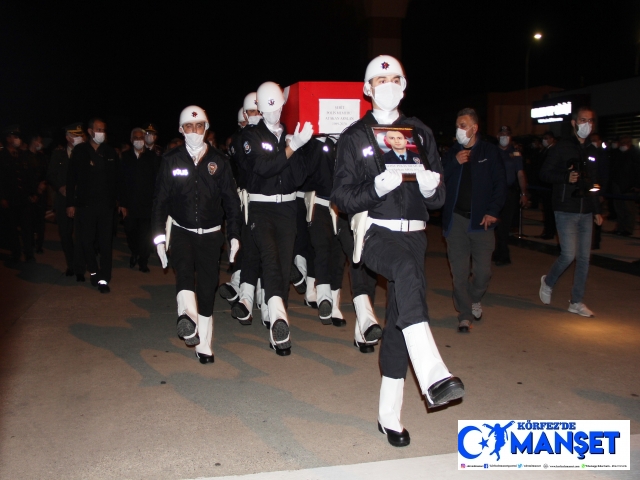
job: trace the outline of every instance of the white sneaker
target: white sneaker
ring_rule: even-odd
[[[569,312],[577,314],[586,317],[594,317],[594,313],[589,309],[588,309],[584,303],[580,302],[578,303],[570,303],[568,310]]]
[[[551,300],[552,288],[550,287],[545,283],[546,275],[541,276],[541,284],[539,292],[539,297],[543,304],[547,304],[547,305],[551,303]]]
[[[476,320],[480,320],[482,316],[483,312],[482,307],[480,302],[476,302],[478,303],[472,303],[472,314]]]

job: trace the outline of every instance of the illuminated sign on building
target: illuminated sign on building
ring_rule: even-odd
[[[557,121],[562,121],[562,118],[552,118],[555,116],[564,115],[562,116],[571,115],[572,111],[572,102],[563,102],[555,105],[539,107],[531,109],[531,118],[538,119],[538,123],[547,123]]]

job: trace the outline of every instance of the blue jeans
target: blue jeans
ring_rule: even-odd
[[[545,283],[550,287],[554,287],[559,278],[575,259],[576,263],[573,286],[571,296],[571,303],[579,303],[583,301],[589,266],[592,234],[593,213],[584,214],[555,211],[555,216],[561,249],[561,255],[554,263],[546,276]]]

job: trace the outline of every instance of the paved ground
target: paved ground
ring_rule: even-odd
[[[491,287],[484,300],[485,314],[468,335],[459,335],[451,298],[451,281],[439,228],[429,229],[430,246],[425,263],[429,285],[428,297],[434,334],[449,369],[465,381],[468,393],[462,402],[437,411],[427,411],[411,372],[406,383],[403,422],[411,433],[412,445],[403,449],[392,448],[375,428],[380,374],[376,355],[364,355],[352,346],[353,312],[347,288],[342,300],[348,328],[324,327],[292,289],[291,311],[293,355],[281,359],[268,348],[268,333],[257,319],[251,327],[242,327],[230,317],[227,303],[218,298],[215,309],[215,365],[202,366],[175,335],[175,294],[173,273],[163,274],[154,261],[150,275],[129,269],[123,238],[116,239],[112,294],[106,295],[63,275],[63,257],[56,241],[53,225],[48,225],[48,241],[36,264],[0,265],[0,300],[4,311],[0,319],[0,478],[123,479],[180,479],[308,469],[427,457],[453,475],[457,469],[454,457],[432,457],[456,452],[457,419],[631,419],[631,434],[640,434],[639,277],[593,266],[585,301],[598,315],[590,320],[567,313],[572,271],[560,279],[551,306],[543,306],[538,299],[539,280],[554,259],[547,254],[512,246],[512,266],[495,269]],[[383,316],[384,290],[379,287],[376,300],[378,315]],[[382,472],[388,463],[361,467]]]

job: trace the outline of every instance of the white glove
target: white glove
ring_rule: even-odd
[[[167,268],[168,264],[168,261],[166,251],[166,245],[164,242],[162,243],[157,244],[157,252],[162,265],[162,269]]]
[[[418,171],[416,174],[416,178],[418,182],[420,191],[424,198],[429,198],[434,195],[438,186],[440,182],[440,174],[429,170],[425,170],[423,171]]]
[[[375,190],[379,197],[382,197],[392,191],[399,186],[402,182],[402,173],[395,171],[386,170],[375,177]]]
[[[285,137],[285,141],[287,146],[290,146],[290,143],[293,137],[293,134],[287,134]]]
[[[311,138],[313,134],[313,128],[310,122],[305,122],[303,129],[300,131],[299,129],[300,125],[298,121],[293,137],[289,143],[289,147],[294,151],[306,144]]]
[[[234,238],[233,237],[230,242],[229,263],[234,263],[235,258],[240,246],[238,239]]]

